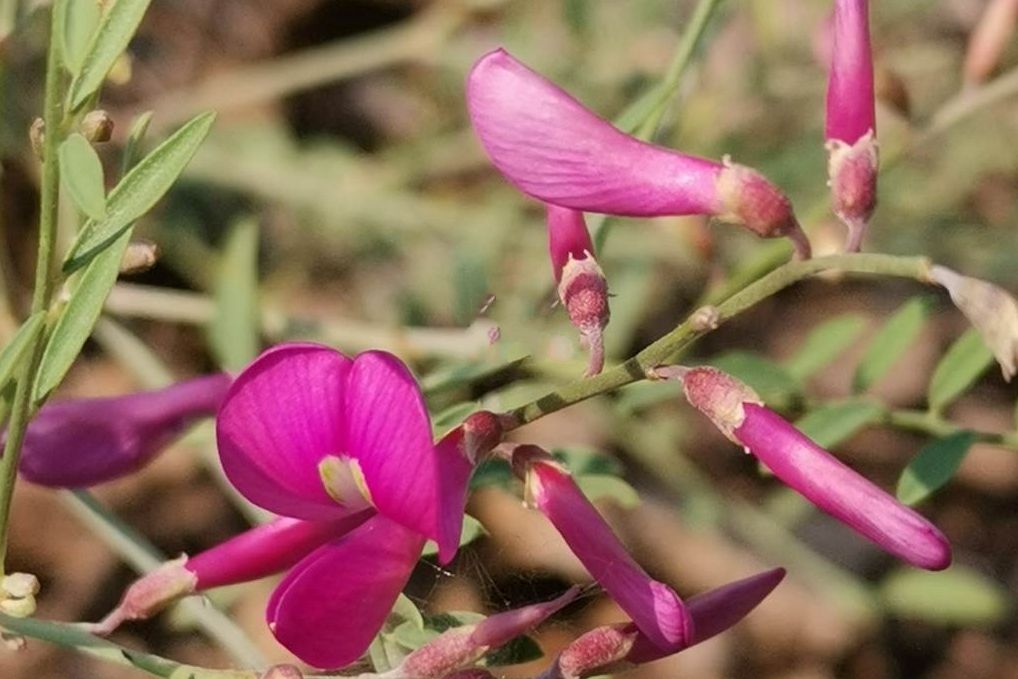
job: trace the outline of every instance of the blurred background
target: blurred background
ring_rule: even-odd
[[[180,182],[137,232],[161,248],[156,267],[121,281],[91,342],[59,395],[117,395],[223,366],[236,370],[266,344],[294,338],[316,339],[350,352],[373,347],[394,350],[418,371],[441,429],[473,408],[509,409],[581,374],[585,359],[562,309],[555,308],[541,207],[513,190],[490,166],[470,130],[463,100],[463,80],[474,59],[499,44],[610,119],[662,78],[694,6],[690,0],[332,0],[156,0],[101,101],[116,123],[113,142],[99,150],[114,177],[119,148],[136,113],[153,109],[153,139],[203,110],[219,111],[216,127]],[[961,570],[940,579],[917,577],[838,524],[806,508],[667,390],[643,385],[554,414],[516,433],[516,439],[557,448],[592,479],[587,488],[648,570],[687,596],[771,566],[785,565],[791,573],[772,597],[735,630],[680,655],[633,671],[626,676],[771,679],[1018,678],[1018,451],[974,445],[952,482],[921,507],[951,538]],[[882,0],[870,10],[880,90],[881,197],[865,249],[918,255],[1018,289],[1018,98],[1007,99],[945,124],[944,107],[961,89],[966,40],[987,4],[982,0]],[[656,141],[696,155],[732,158],[761,170],[788,191],[820,254],[838,249],[844,234],[827,208],[823,115],[823,24],[831,3],[819,0],[746,0],[721,3]],[[767,400],[793,417],[853,395],[854,374],[885,319],[920,294],[923,314],[901,355],[868,388],[864,397],[892,409],[921,407],[937,360],[968,325],[943,296],[906,281],[826,278],[795,286],[705,338],[687,360],[715,360],[752,375]],[[609,221],[600,258],[614,295],[607,340],[610,359],[625,358],[672,328],[699,304],[787,259],[788,248],[722,225],[687,218]],[[422,562],[407,593],[426,610],[495,611],[552,596],[587,575],[547,522],[521,505],[517,489],[494,467],[479,480],[468,510],[487,528],[447,569]],[[38,172],[26,131],[40,110],[46,12],[35,12],[0,46],[0,270],[0,335],[8,336],[27,310],[34,257]],[[16,497],[10,560],[43,581],[38,616],[67,621],[97,619],[113,606],[135,573],[65,495],[22,483]],[[252,515],[221,487],[209,425],[198,429],[136,476],[97,488],[96,495],[164,554],[194,553],[246,528]],[[887,489],[929,437],[889,428],[873,417],[831,436],[841,458]],[[226,667],[231,658],[195,629],[194,618],[176,611],[117,632],[117,641],[193,664]],[[0,676],[16,679],[139,676],[135,673],[31,640],[25,651],[0,653]],[[947,412],[953,422],[989,432],[1015,429],[1015,391],[992,369]],[[272,661],[288,660],[263,623],[273,581],[212,593]],[[536,635],[549,656],[579,633],[624,615],[605,598],[588,596],[559,615]],[[790,381],[786,369],[814,327],[833,318],[851,319],[853,334],[837,357]],[[506,677],[534,676],[548,659],[505,670]],[[1015,68],[1018,50],[1013,43],[999,69]]]

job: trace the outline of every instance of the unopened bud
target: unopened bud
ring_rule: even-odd
[[[0,587],[8,596],[16,598],[21,598],[38,594],[40,587],[37,577],[31,574],[18,572],[5,576],[0,583]]]
[[[296,666],[288,664],[281,664],[270,667],[261,675],[260,679],[303,679],[304,675]]]
[[[747,385],[724,372],[711,367],[702,367],[688,368],[680,366],[664,366],[653,369],[654,374],[661,379],[678,379],[682,381],[684,392],[689,403],[705,414],[726,437],[737,443],[734,433],[745,419],[744,404],[749,403],[762,404],[760,397]]]
[[[36,610],[36,598],[32,595],[19,598],[8,598],[0,600],[0,611],[13,617],[20,618],[25,618],[34,614]]]
[[[131,275],[141,273],[150,269],[156,264],[159,254],[158,246],[154,242],[143,240],[131,241],[125,250],[120,263],[120,275]]]
[[[795,217],[789,200],[782,191],[759,172],[746,166],[734,163],[726,156],[723,160],[724,166],[717,178],[716,188],[724,210],[717,215],[720,219],[744,225],[759,236],[768,238],[785,236],[789,238],[799,259],[808,259],[811,255],[810,244]]]
[[[947,289],[953,302],[979,332],[999,363],[1005,380],[1009,381],[1018,371],[1018,308],[1018,302],[1005,290],[991,283],[978,279],[961,275],[946,267],[932,266],[930,273],[932,279]]]
[[[579,637],[562,651],[556,662],[558,671],[563,679],[574,679],[611,672],[625,665],[625,659],[633,647],[639,633],[633,624],[603,626],[590,631]]]
[[[123,622],[148,618],[175,601],[196,591],[198,577],[184,566],[188,557],[183,556],[178,559],[164,563],[158,568],[146,574],[132,584],[127,590],[117,607],[100,622],[91,626],[90,631],[95,634],[104,636],[110,634]]]
[[[833,211],[849,229],[847,252],[859,251],[866,226],[876,206],[877,191],[878,147],[872,129],[851,146],[837,139],[827,141],[829,182]]]
[[[596,375],[603,369],[604,359],[603,331],[610,319],[607,282],[603,271],[591,254],[587,253],[586,258],[576,259],[570,256],[563,269],[558,288],[559,296],[570,317],[571,322],[579,331],[589,350],[589,358],[586,376]]]
[[[29,130],[29,139],[34,153],[39,160],[44,160],[45,121],[40,117],[37,117],[32,123]]]
[[[90,112],[84,116],[80,125],[81,134],[91,143],[103,143],[110,140],[114,127],[114,122],[107,112],[103,110],[98,109]]]

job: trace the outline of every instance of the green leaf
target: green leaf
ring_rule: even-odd
[[[859,336],[866,324],[865,319],[859,314],[845,314],[829,320],[819,325],[810,332],[797,352],[784,363],[786,369],[791,376],[799,380],[807,379],[828,365],[846,350]]]
[[[45,316],[45,311],[39,311],[27,318],[22,324],[8,343],[0,351],[0,389],[13,377],[16,368],[21,364],[27,350],[32,346],[43,327]]]
[[[425,630],[425,620],[419,610],[410,599],[401,593],[398,597],[391,611],[383,624],[382,628],[369,647],[369,656],[376,671],[385,672],[399,665],[402,660],[412,649],[400,644],[395,635],[396,630],[407,625],[404,634],[408,634],[407,630],[412,629],[421,631]]]
[[[585,474],[575,476],[575,481],[584,494],[592,501],[607,498],[615,501],[623,508],[633,508],[639,506],[641,502],[639,495],[633,487],[619,477],[605,474]]]
[[[460,388],[470,389],[487,382],[497,383],[510,376],[517,374],[529,355],[525,355],[508,360],[495,362],[488,361],[482,362],[459,362],[433,371],[421,380],[421,387],[427,397],[432,398],[443,392]]]
[[[68,97],[70,110],[76,109],[99,89],[116,60],[126,49],[148,7],[150,0],[116,0],[106,11],[101,18],[81,62],[80,69],[70,86]]]
[[[882,602],[888,611],[899,617],[919,619],[929,623],[956,626],[991,625],[1003,619],[1011,607],[1011,598],[1006,589],[998,583],[971,569],[960,565],[954,565],[948,570],[936,572],[902,568],[888,575],[880,585],[879,591]]]
[[[925,446],[907,466],[899,479],[897,486],[897,497],[901,502],[911,505],[917,504],[948,482],[960,465],[975,440],[975,434],[969,431],[960,431],[931,442]]]
[[[487,616],[470,611],[449,611],[441,613],[424,616],[424,624],[426,628],[435,630],[440,633],[460,626],[476,624],[484,620]]]
[[[61,49],[64,64],[73,77],[79,74],[91,40],[99,23],[101,15],[99,3],[93,0],[65,0],[54,4],[55,8],[63,13],[58,22],[60,27]]]
[[[857,393],[867,390],[889,371],[918,337],[928,316],[930,307],[929,299],[925,297],[917,297],[908,301],[893,314],[872,340],[856,371],[854,379],[854,389]]]
[[[61,143],[58,152],[61,180],[79,210],[93,220],[102,220],[106,215],[106,201],[102,163],[91,144],[81,134],[72,133]]]
[[[475,518],[469,515],[465,515],[461,529],[460,546],[466,545],[481,537],[487,535],[487,532],[483,525]],[[422,552],[422,556],[428,557],[437,555],[438,551],[437,545],[432,541],[428,540]]]
[[[419,627],[409,620],[395,627],[391,635],[392,640],[404,647],[410,650],[415,650],[427,644],[438,636],[437,632],[428,628]]]
[[[107,200],[106,215],[102,220],[90,220],[85,224],[64,265],[64,271],[69,272],[79,269],[120,236],[136,220],[150,210],[175,182],[198,149],[210,130],[215,117],[214,113],[204,113],[185,124],[131,169],[110,193]]]
[[[234,222],[230,228],[219,264],[215,289],[216,311],[207,328],[210,345],[219,364],[224,370],[237,371],[242,369],[258,355],[260,347],[260,318],[258,302],[258,248],[259,230],[257,221],[253,218],[244,218]]]
[[[935,368],[928,390],[928,403],[931,411],[938,413],[969,389],[975,382],[994,362],[993,354],[987,347],[978,330],[970,328],[954,342]]]
[[[153,111],[146,111],[135,117],[129,129],[122,157],[120,172],[121,176],[126,175],[133,166],[137,160],[141,143],[147,132],[153,116]]]
[[[527,635],[520,635],[498,648],[494,649],[486,654],[483,659],[483,663],[487,666],[506,666],[530,662],[540,659],[544,656],[543,650],[533,638]]]
[[[795,423],[796,427],[823,448],[832,448],[845,441],[865,426],[879,420],[885,409],[878,402],[862,399],[853,399],[841,402],[826,404],[806,414]]]
[[[772,407],[780,410],[793,404],[801,395],[801,385],[782,365],[761,356],[747,352],[733,351],[719,356],[710,361],[712,365],[730,374],[744,382],[759,394],[762,399]]]
[[[76,281],[66,305],[63,309],[45,348],[35,387],[34,402],[42,402],[60,382],[73,363],[92,331],[108,295],[118,276],[121,259],[132,234],[129,228],[119,236],[115,242],[92,260]]]

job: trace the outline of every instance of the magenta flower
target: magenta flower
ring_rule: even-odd
[[[493,615],[474,625],[466,625],[448,630],[407,656],[398,668],[392,672],[396,676],[417,679],[441,679],[475,664],[487,653],[504,645],[513,639],[530,631],[575,599],[580,589],[574,587],[552,600]]]
[[[474,66],[467,80],[467,102],[474,128],[493,163],[521,191],[544,202],[580,211],[629,216],[710,215],[745,226],[761,237],[789,236],[800,257],[809,257],[810,246],[795,218],[788,200],[780,190],[754,169],[725,161],[721,163],[683,154],[641,141],[613,127],[562,90],[500,48],[482,57]]]
[[[228,374],[216,374],[185,381],[163,389],[109,398],[74,399],[49,403],[43,407],[28,427],[19,466],[20,476],[34,483],[54,487],[74,488],[90,486],[115,479],[140,469],[195,422],[216,413],[232,381]]]
[[[594,376],[602,371],[604,363],[603,331],[609,320],[608,292],[606,279],[594,256],[594,247],[581,212],[550,204],[546,204],[550,257],[560,300],[566,309],[572,323],[579,331],[590,352],[586,376]]]
[[[683,650],[689,646],[679,646],[663,649],[653,645],[633,624],[602,626],[582,635],[562,651],[552,668],[541,679],[578,679],[588,676],[613,673],[637,665],[660,659]],[[689,645],[696,645],[728,629],[741,620],[767,597],[785,577],[784,568],[776,568],[718,588],[687,600],[687,606],[696,633]]]
[[[951,562],[950,545],[941,532],[926,519],[879,488],[821,448],[781,417],[764,406],[758,397],[749,387],[717,369],[706,367],[688,368],[671,367],[657,369],[659,376],[681,378],[688,401],[707,416],[724,434],[763,462],[779,479],[805,497],[822,510],[846,524],[890,553],[916,566],[931,570],[944,570]]]
[[[643,635],[661,649],[688,645],[693,637],[692,623],[686,607],[676,593],[665,584],[652,579],[632,558],[609,526],[575,483],[567,469],[540,448],[528,445],[518,447],[513,451],[512,462],[516,474],[525,480],[528,498],[552,523],[575,554],[595,579],[630,617]]]
[[[858,251],[869,219],[876,205],[878,156],[876,133],[873,70],[868,21],[868,0],[835,0],[833,23],[833,39],[826,105],[826,134],[828,154],[828,170],[833,210],[849,229],[847,251]]]

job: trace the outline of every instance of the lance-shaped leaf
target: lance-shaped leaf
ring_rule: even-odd
[[[93,35],[77,75],[71,84],[68,95],[69,109],[76,109],[99,89],[116,60],[126,49],[148,7],[150,0],[116,0],[104,13]],[[79,4],[86,0],[76,0]]]

